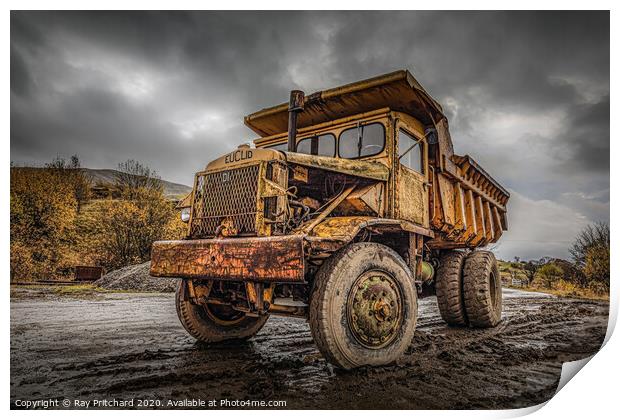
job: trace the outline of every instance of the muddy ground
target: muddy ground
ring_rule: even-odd
[[[285,400],[288,408],[329,409],[344,408],[429,409],[516,408],[534,405],[550,399],[556,389],[562,362],[585,358],[598,350],[606,332],[608,303],[562,298],[504,289],[504,322],[494,329],[478,330],[449,328],[441,321],[434,296],[420,301],[420,315],[415,338],[406,355],[394,366],[345,372],[333,368],[325,362],[314,345],[307,325],[303,320],[273,317],[256,337],[242,345],[201,346],[187,335],[177,320],[172,294],[124,294],[108,293],[77,297],[53,297],[28,290],[14,291],[11,301],[11,401],[49,398],[90,400],[99,399],[153,399],[164,402],[195,398],[206,400]]]

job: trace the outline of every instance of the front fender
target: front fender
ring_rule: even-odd
[[[367,229],[379,234],[388,233],[406,232],[419,234],[431,238],[435,237],[433,231],[404,220],[371,217],[369,216],[354,216],[348,217],[344,216],[342,217],[333,217],[327,218],[312,229],[306,238],[315,248],[333,251],[337,250],[352,241],[362,230]]]

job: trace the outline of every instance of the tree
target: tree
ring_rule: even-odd
[[[556,264],[552,263],[547,263],[539,269],[538,273],[540,277],[544,282],[543,286],[548,289],[552,288],[553,283],[561,278],[564,273],[561,268],[559,268]]]
[[[527,278],[528,286],[533,283],[534,279],[535,279],[536,275],[540,269],[546,262],[546,256],[538,260],[530,260],[523,264],[523,269],[525,272]]]
[[[581,269],[574,264],[569,261],[561,259],[555,259],[551,261],[563,271],[563,279],[569,282],[583,287],[587,286],[586,277]]]
[[[517,264],[518,263],[520,262],[520,257],[516,256],[515,255],[514,260]]]
[[[141,191],[158,191],[163,193],[163,184],[160,178],[156,172],[151,170],[148,166],[144,165],[137,161],[131,159],[125,162],[118,164],[118,172],[116,175],[115,183],[123,195],[133,198],[135,194]]]
[[[598,222],[592,225],[589,225],[581,231],[570,249],[570,252],[576,264],[584,273],[587,283],[599,283],[609,290],[610,276],[610,229],[608,224],[603,222]]]
[[[592,283],[599,283],[602,289],[607,292],[609,291],[610,283],[610,249],[608,245],[596,245],[589,248],[586,253],[584,271],[585,276],[589,279],[592,286],[596,286]]]
[[[79,212],[84,203],[90,198],[90,193],[92,181],[86,172],[82,167],[78,155],[73,155],[68,162],[62,157],[58,157],[51,162],[46,164],[45,166],[48,170],[53,172],[58,176],[64,177],[67,183],[71,186],[77,205],[77,211]]]
[[[610,229],[608,224],[603,222],[599,222],[586,226],[579,234],[572,245],[569,251],[575,262],[581,269],[585,266],[588,249],[594,246],[598,246],[609,247],[610,241]]]

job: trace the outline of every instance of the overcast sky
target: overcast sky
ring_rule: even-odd
[[[257,137],[243,125],[243,115],[287,100],[290,89],[301,89],[308,93],[407,67],[442,105],[448,116],[456,153],[471,155],[511,193],[508,216],[509,228],[496,251],[502,258],[551,256],[568,257],[567,249],[575,235],[590,221],[609,221],[609,14],[605,12],[502,12],[335,12],[69,13],[11,12],[11,160],[18,164],[41,164],[56,157],[77,154],[87,168],[112,168],[131,157],[151,166],[165,179],[190,185],[195,171],[235,146]]]

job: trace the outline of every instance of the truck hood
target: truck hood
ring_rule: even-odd
[[[206,166],[205,171],[210,172],[214,172],[223,170],[227,170],[239,167],[246,166],[263,161],[282,160],[284,159],[284,154],[276,150],[263,148],[257,148],[241,147],[212,161]]]
[[[389,177],[389,168],[382,163],[359,160],[346,159],[333,157],[318,156],[291,152],[283,152],[286,156],[287,162],[309,167],[356,176],[382,181],[387,181]]]
[[[289,152],[283,152],[271,149],[261,148],[239,148],[211,162],[204,168],[208,172],[215,172],[250,165],[254,162],[279,160],[298,165],[320,169],[371,179],[382,181],[387,181],[390,173],[388,167],[378,162],[374,162],[312,155]]]

